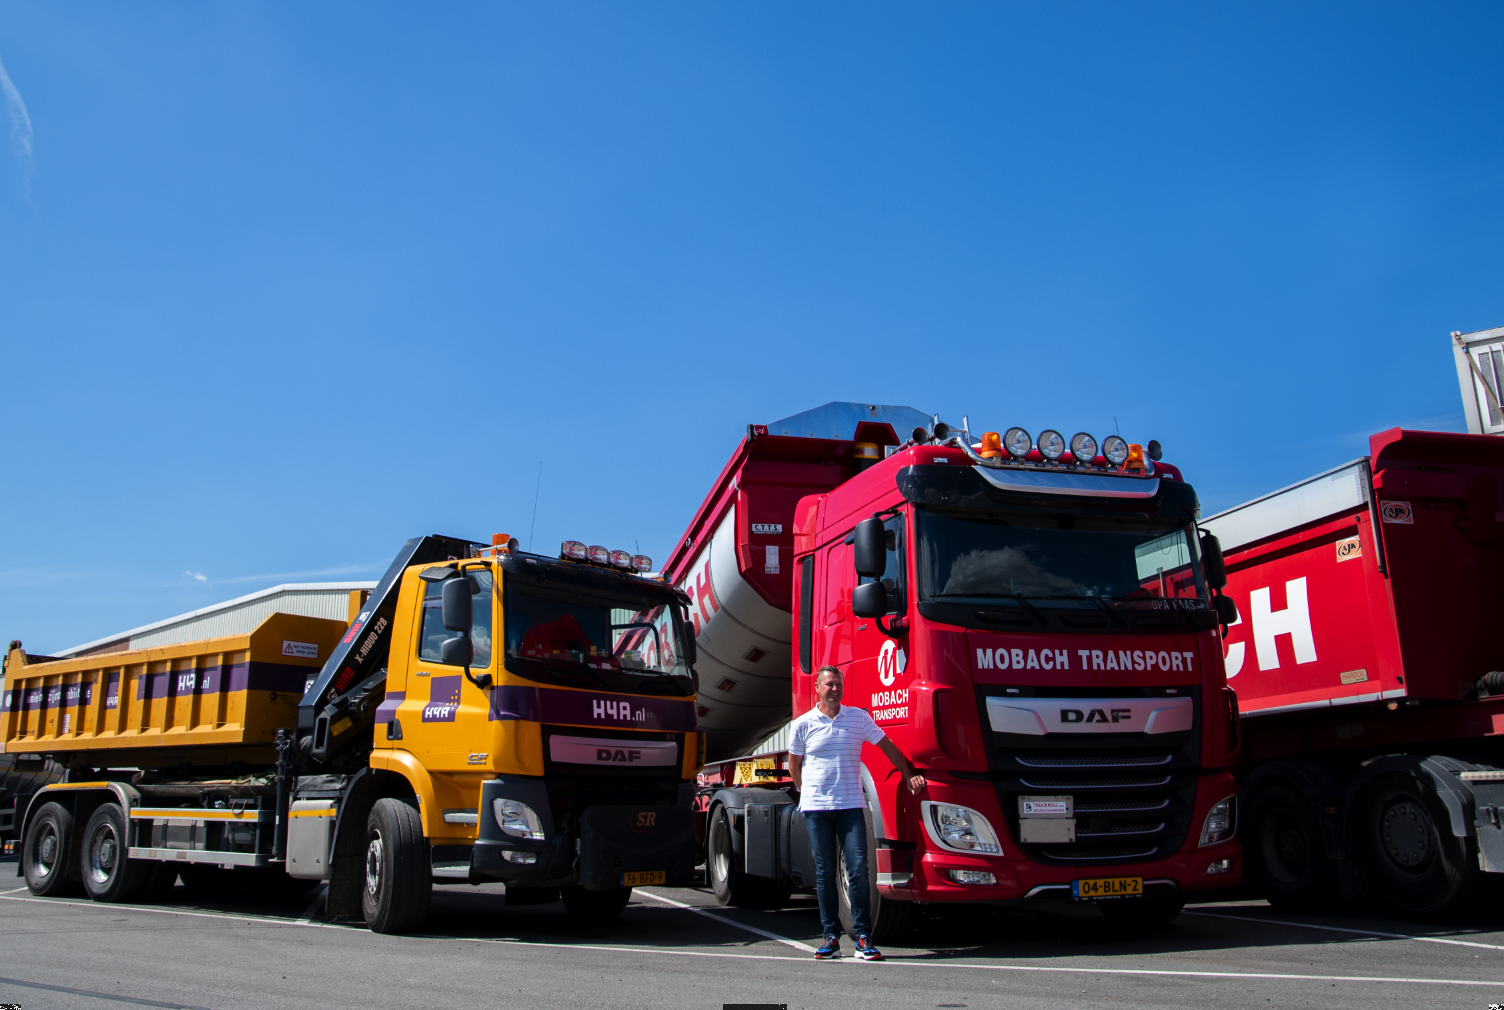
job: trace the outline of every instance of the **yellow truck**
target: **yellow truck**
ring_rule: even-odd
[[[349,623],[277,613],[247,634],[62,661],[30,655],[12,641],[0,704],[4,754],[62,767],[62,780],[38,788],[15,807],[21,876],[39,896],[83,892],[100,901],[134,901],[181,878],[198,888],[245,883],[294,888],[328,883],[327,913],[338,918],[363,918],[375,932],[402,932],[422,925],[434,885],[503,881],[509,905],[560,900],[577,918],[600,919],[619,914],[635,885],[688,883],[696,860],[692,804],[705,741],[697,726],[693,636],[686,633],[687,597],[648,572],[650,559],[569,541],[556,558],[520,552],[516,541],[500,535],[491,544],[427,535],[410,539],[372,592],[353,595]]]

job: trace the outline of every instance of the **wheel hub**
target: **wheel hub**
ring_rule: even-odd
[[[369,843],[366,858],[366,893],[373,898],[377,897],[380,887],[383,844],[379,832]]]
[[[1306,854],[1304,834],[1297,826],[1287,826],[1278,832],[1277,841],[1279,854],[1285,863],[1293,867],[1304,865]]]
[[[118,841],[113,830],[107,825],[103,825],[95,832],[90,845],[90,875],[96,884],[106,884],[114,872],[119,854]]]
[[[51,871],[51,866],[57,854],[57,840],[55,835],[49,831],[40,838],[37,846],[35,863],[38,874],[44,876]]]
[[[1391,805],[1385,811],[1382,820],[1382,835],[1388,855],[1399,865],[1408,868],[1419,867],[1429,859],[1432,849],[1431,840],[1432,826],[1429,814],[1414,800],[1401,800]]]

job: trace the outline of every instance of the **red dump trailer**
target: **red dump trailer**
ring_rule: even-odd
[[[1173,918],[1192,891],[1238,883],[1241,857],[1234,839],[1236,714],[1223,677],[1216,579],[1204,568],[1195,491],[1172,465],[1158,461],[1158,446],[1049,431],[971,434],[909,410],[917,425],[901,424],[902,409],[834,403],[809,413],[809,423],[751,426],[685,532],[664,573],[690,597],[697,638],[700,725],[710,741],[700,798],[709,881],[722,904],[774,905],[815,881],[803,822],[778,738],[742,761],[730,760],[813,706],[815,671],[833,664],[845,673],[846,703],[866,709],[929,779],[923,796],[911,797],[881,752],[865,748],[863,781],[872,845],[873,932],[879,940],[902,932],[918,903],[1099,901],[1105,914],[1133,922]]]
[[[1482,435],[1395,430],[1372,435],[1369,455],[1203,520],[1219,541],[1239,619],[1227,631],[1224,666],[1241,708],[1242,760],[1238,767],[1243,823],[1240,832],[1250,876],[1275,904],[1307,908],[1338,896],[1379,898],[1411,914],[1453,910],[1477,898],[1483,875],[1504,871],[1504,671],[1504,487],[1504,439]]]

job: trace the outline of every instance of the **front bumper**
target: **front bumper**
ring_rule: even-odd
[[[588,807],[578,816],[556,821],[543,780],[511,776],[483,783],[478,822],[479,836],[470,857],[470,879],[497,880],[520,887],[546,887],[578,885],[592,891],[623,887],[623,874],[646,871],[663,871],[667,885],[682,886],[691,883],[695,862],[695,839],[693,813],[687,803],[674,806],[628,805],[597,805]],[[544,840],[519,839],[502,832],[494,814],[494,800],[513,799],[525,803],[537,812],[544,827]],[[533,853],[536,862],[520,864],[507,858],[509,852]]]

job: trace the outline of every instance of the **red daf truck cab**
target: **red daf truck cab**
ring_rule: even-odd
[[[892,938],[908,927],[916,903],[1097,901],[1109,917],[1152,923],[1176,916],[1191,891],[1235,884],[1242,874],[1235,832],[1237,711],[1224,677],[1219,625],[1237,616],[1217,596],[1219,554],[1204,560],[1195,490],[1170,466],[1120,439],[1073,438],[1079,461],[1058,432],[953,435],[936,419],[902,444],[888,424],[867,423],[845,442],[825,439],[828,458],[847,457],[829,488],[803,494],[780,520],[763,511],[761,529],[788,528],[786,631],[790,712],[796,718],[815,704],[815,675],[829,664],[845,674],[845,702],[865,709],[928,778],[927,790],[913,797],[880,751],[865,747],[863,781],[873,848],[874,933]],[[785,753],[767,744],[749,758],[707,766],[701,781],[708,877],[722,903],[772,904],[815,881]],[[797,438],[766,435],[752,428],[717,488],[741,486],[743,508],[756,504],[733,472],[761,453],[764,461]],[[701,650],[702,726],[714,726],[713,681],[706,677],[708,642]],[[747,523],[745,558],[762,558],[754,525]],[[716,512],[714,490],[695,522],[706,523]]]

